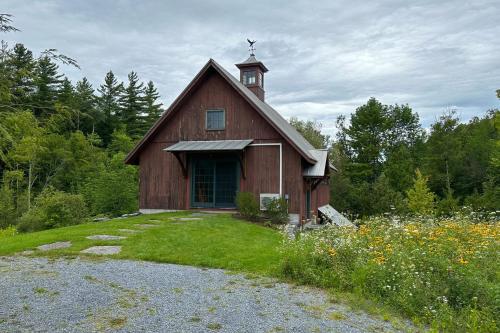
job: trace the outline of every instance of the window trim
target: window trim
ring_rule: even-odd
[[[249,86],[258,85],[258,71],[254,69],[249,70],[243,71],[243,83],[245,86]],[[252,76],[254,79],[254,83],[248,83],[248,76],[244,75],[248,73],[248,74],[252,73],[254,75]]]
[[[210,131],[221,131],[225,130],[226,126],[226,122],[225,109],[221,108],[213,108],[211,109],[207,109],[205,113],[205,130]],[[223,121],[222,119],[223,127],[221,128],[208,128],[208,116],[209,112],[222,112],[222,113]]]

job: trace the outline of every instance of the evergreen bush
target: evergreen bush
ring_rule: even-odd
[[[270,219],[271,223],[276,224],[283,224],[287,223],[289,218],[287,201],[283,198],[272,198],[267,204],[265,213],[266,217]]]
[[[260,209],[259,205],[252,192],[238,192],[236,197],[236,201],[237,207],[241,215],[245,218],[251,220],[257,219],[260,215]]]
[[[75,194],[71,194],[56,190],[51,187],[47,187],[35,200],[35,205],[20,218],[18,229],[23,232],[49,229],[82,223],[88,215],[87,208],[85,204],[83,196]]]

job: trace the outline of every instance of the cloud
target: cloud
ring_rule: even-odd
[[[23,32],[4,36],[7,40],[22,42],[36,52],[52,46],[79,61],[82,71],[64,67],[65,74],[75,81],[86,75],[95,87],[100,84],[106,72],[111,69],[124,81],[131,70],[137,71],[142,79],[155,81],[165,105],[169,105],[209,58],[213,58],[236,75],[238,70],[232,65],[247,58],[246,37],[257,39],[257,55],[271,71],[266,74],[266,100],[286,117],[297,116],[322,122],[324,131],[331,134],[335,131],[335,119],[342,114],[347,115],[373,96],[387,104],[408,104],[420,114],[423,123],[426,127],[448,108],[456,108],[464,120],[500,106],[494,92],[500,88],[500,44],[498,40],[500,27],[497,23],[500,12],[498,1],[480,0],[467,3],[459,0],[437,1],[315,1],[313,6],[309,1],[181,1],[117,1],[25,1],[5,0],[2,11],[15,15],[14,23]]]

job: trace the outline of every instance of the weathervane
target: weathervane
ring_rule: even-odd
[[[250,54],[251,56],[255,56],[254,52],[255,50],[254,44],[256,43],[256,40],[251,41],[251,40],[247,38],[247,40],[249,44],[249,48]]]

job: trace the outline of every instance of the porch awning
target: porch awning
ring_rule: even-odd
[[[181,141],[166,148],[163,150],[170,152],[191,152],[214,151],[238,151],[242,150],[253,142],[253,139],[247,139],[245,140],[227,140],[205,141]]]

